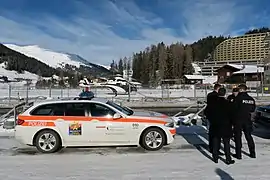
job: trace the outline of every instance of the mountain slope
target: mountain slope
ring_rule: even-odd
[[[75,54],[66,53],[69,57],[71,60],[76,61],[80,63],[82,63],[89,66],[90,67],[95,68],[99,68],[101,70],[105,71],[105,72],[110,70],[111,69],[106,66],[98,64],[91,63],[80,56]]]
[[[54,74],[59,75],[60,73],[59,71],[54,68],[53,68],[42,62],[41,62],[34,58],[29,57],[23,54],[13,50],[1,44],[0,45],[0,64],[5,63],[5,69],[11,71],[13,70],[22,73],[25,71],[45,77],[50,77]]]
[[[7,47],[21,53],[26,55],[26,56],[35,58],[40,61],[54,68],[62,67],[66,64],[72,65],[78,67],[81,65],[85,65],[84,64],[79,62],[73,61],[70,58],[67,54],[64,54],[56,52],[51,51],[46,49],[40,48],[40,47],[36,45],[24,46],[19,46],[12,44],[3,44]]]
[[[26,46],[20,46],[12,44],[5,44],[8,48],[12,49],[28,56],[34,58],[47,65],[51,67],[59,70],[63,70],[72,74],[77,73],[75,72],[80,72],[81,74],[95,76],[105,76],[108,74],[110,74],[110,70],[107,69],[99,65],[92,63],[89,62],[83,58],[79,56],[74,54],[55,52],[51,50],[44,49],[36,45]]]

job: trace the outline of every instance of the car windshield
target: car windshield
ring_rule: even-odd
[[[123,113],[128,115],[132,115],[133,113],[134,112],[130,109],[126,107],[123,107],[111,101],[107,101],[109,102],[105,103],[115,108]]]

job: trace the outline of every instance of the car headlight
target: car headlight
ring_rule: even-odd
[[[175,122],[171,121],[173,122],[169,122],[164,125],[167,127],[174,128],[175,126]]]

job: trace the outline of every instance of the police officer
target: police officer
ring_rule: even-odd
[[[242,159],[241,151],[242,145],[242,130],[244,133],[245,137],[248,144],[251,159],[252,158],[256,158],[255,148],[255,144],[252,136],[251,133],[253,129],[252,128],[251,113],[255,111],[256,105],[255,106],[255,101],[252,97],[247,94],[247,86],[244,84],[242,84],[238,86],[239,90],[239,94],[237,95],[233,104],[234,108],[233,107],[235,114],[233,120],[233,127],[236,152],[235,157],[238,159]]]
[[[94,93],[93,92],[89,90],[89,87],[85,87],[85,89],[83,90],[84,91],[79,94],[79,99],[82,100],[89,100],[93,98],[94,97]]]
[[[208,120],[209,124],[209,130],[208,134],[209,144],[209,150],[212,154],[213,152],[213,138],[212,127],[211,122],[216,119],[213,119],[216,117],[213,117],[214,113],[214,107],[216,103],[216,101],[218,97],[218,91],[221,87],[221,85],[219,84],[215,84],[214,87],[214,91],[208,94],[207,97],[207,104],[206,108],[204,112],[205,115]]]
[[[230,117],[230,119],[232,122],[235,115],[235,112],[233,108],[233,105],[232,104],[234,103],[235,99],[239,92],[239,88],[238,87],[234,87],[232,91],[232,94],[227,97],[227,101],[228,100],[230,104],[229,108],[230,112],[229,111]],[[233,140],[233,137],[232,138]]]
[[[90,92],[90,84],[87,78],[85,78],[79,82],[79,86],[83,88],[82,92],[79,94],[79,99],[82,100],[89,100],[93,98],[94,98],[94,94],[91,90]]]
[[[225,99],[226,92],[226,88],[220,88],[218,92],[219,97],[217,99],[214,109],[215,110],[213,116],[216,118],[212,121],[212,125],[213,145],[213,154],[212,152],[214,162],[218,164],[220,145],[222,139],[224,146],[224,150],[226,158],[225,163],[229,165],[229,164],[233,164],[236,162],[231,158],[230,145],[230,137],[231,139],[233,133],[232,130],[232,124],[230,116],[229,102]]]
[[[233,103],[235,99],[239,92],[239,88],[235,87],[234,89],[233,87],[232,94],[227,97],[227,100],[232,103],[232,101]]]

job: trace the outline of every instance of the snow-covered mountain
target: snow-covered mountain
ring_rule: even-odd
[[[63,75],[68,77],[72,77],[76,74],[79,73],[84,76],[94,76],[101,77],[105,76],[110,75],[110,70],[100,65],[89,62],[83,58],[75,54],[64,53],[60,52],[54,52],[54,51],[42,48],[36,45],[22,46],[11,44],[4,44],[4,45],[0,43],[0,82],[6,82],[25,81],[28,79],[32,79],[32,82],[36,82],[40,76],[49,78],[56,75],[60,76],[63,71]]]
[[[32,57],[54,68],[63,67],[67,64],[70,65],[72,65],[78,67],[81,65],[86,65],[87,61],[86,60],[82,61],[77,61],[72,59],[73,55],[72,57],[68,54],[56,52],[42,48],[36,45],[22,46],[20,46],[12,44],[3,44],[7,47],[11,49],[21,53],[29,57]]]

